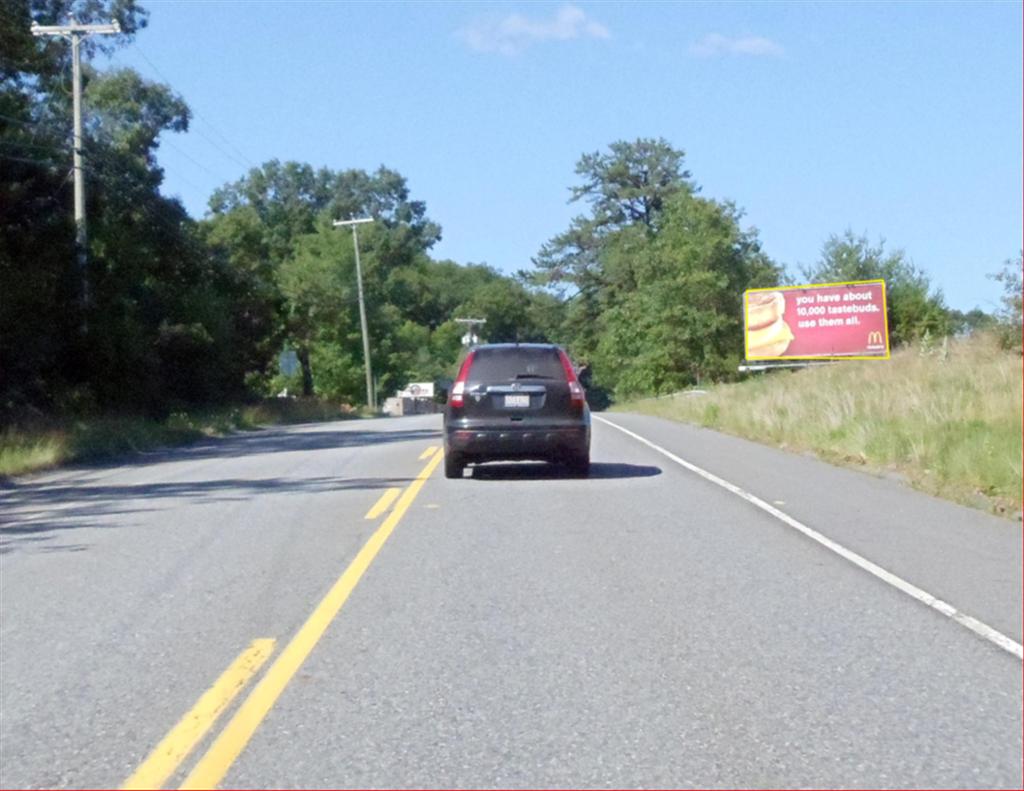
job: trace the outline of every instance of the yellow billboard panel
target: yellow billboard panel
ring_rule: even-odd
[[[884,280],[858,281],[751,289],[744,293],[744,329],[746,360],[782,360],[889,359],[890,353]]]

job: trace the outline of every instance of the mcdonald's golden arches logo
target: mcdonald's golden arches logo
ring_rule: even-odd
[[[883,337],[881,332],[876,330],[868,333],[868,346],[883,346]]]

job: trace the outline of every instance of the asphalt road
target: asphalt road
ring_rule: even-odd
[[[1022,662],[1015,654],[965,626],[971,618],[1015,645],[1022,640],[1022,526],[916,493],[896,483],[710,432],[641,416],[610,413],[606,418],[736,486],[797,522],[957,609],[931,608],[757,506],[605,423],[595,423],[591,478],[565,478],[535,464],[488,466],[457,482],[441,475],[437,415],[273,429],[126,460],[122,465],[61,471],[0,487],[0,787],[117,787],[124,783],[237,787],[802,787],[1022,787]],[[380,515],[365,516],[393,488]]]

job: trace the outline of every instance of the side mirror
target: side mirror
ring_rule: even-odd
[[[446,378],[435,382],[434,393],[434,400],[436,403],[443,404],[447,403],[448,396],[452,386],[453,380]]]

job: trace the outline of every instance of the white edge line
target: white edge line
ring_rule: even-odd
[[[683,467],[745,500],[864,570],[1010,653],[1024,661],[1024,646],[984,623],[958,610],[951,605],[828,538],[745,490],[685,460],[639,435],[605,418],[595,415],[594,419],[613,427],[660,453]]]

